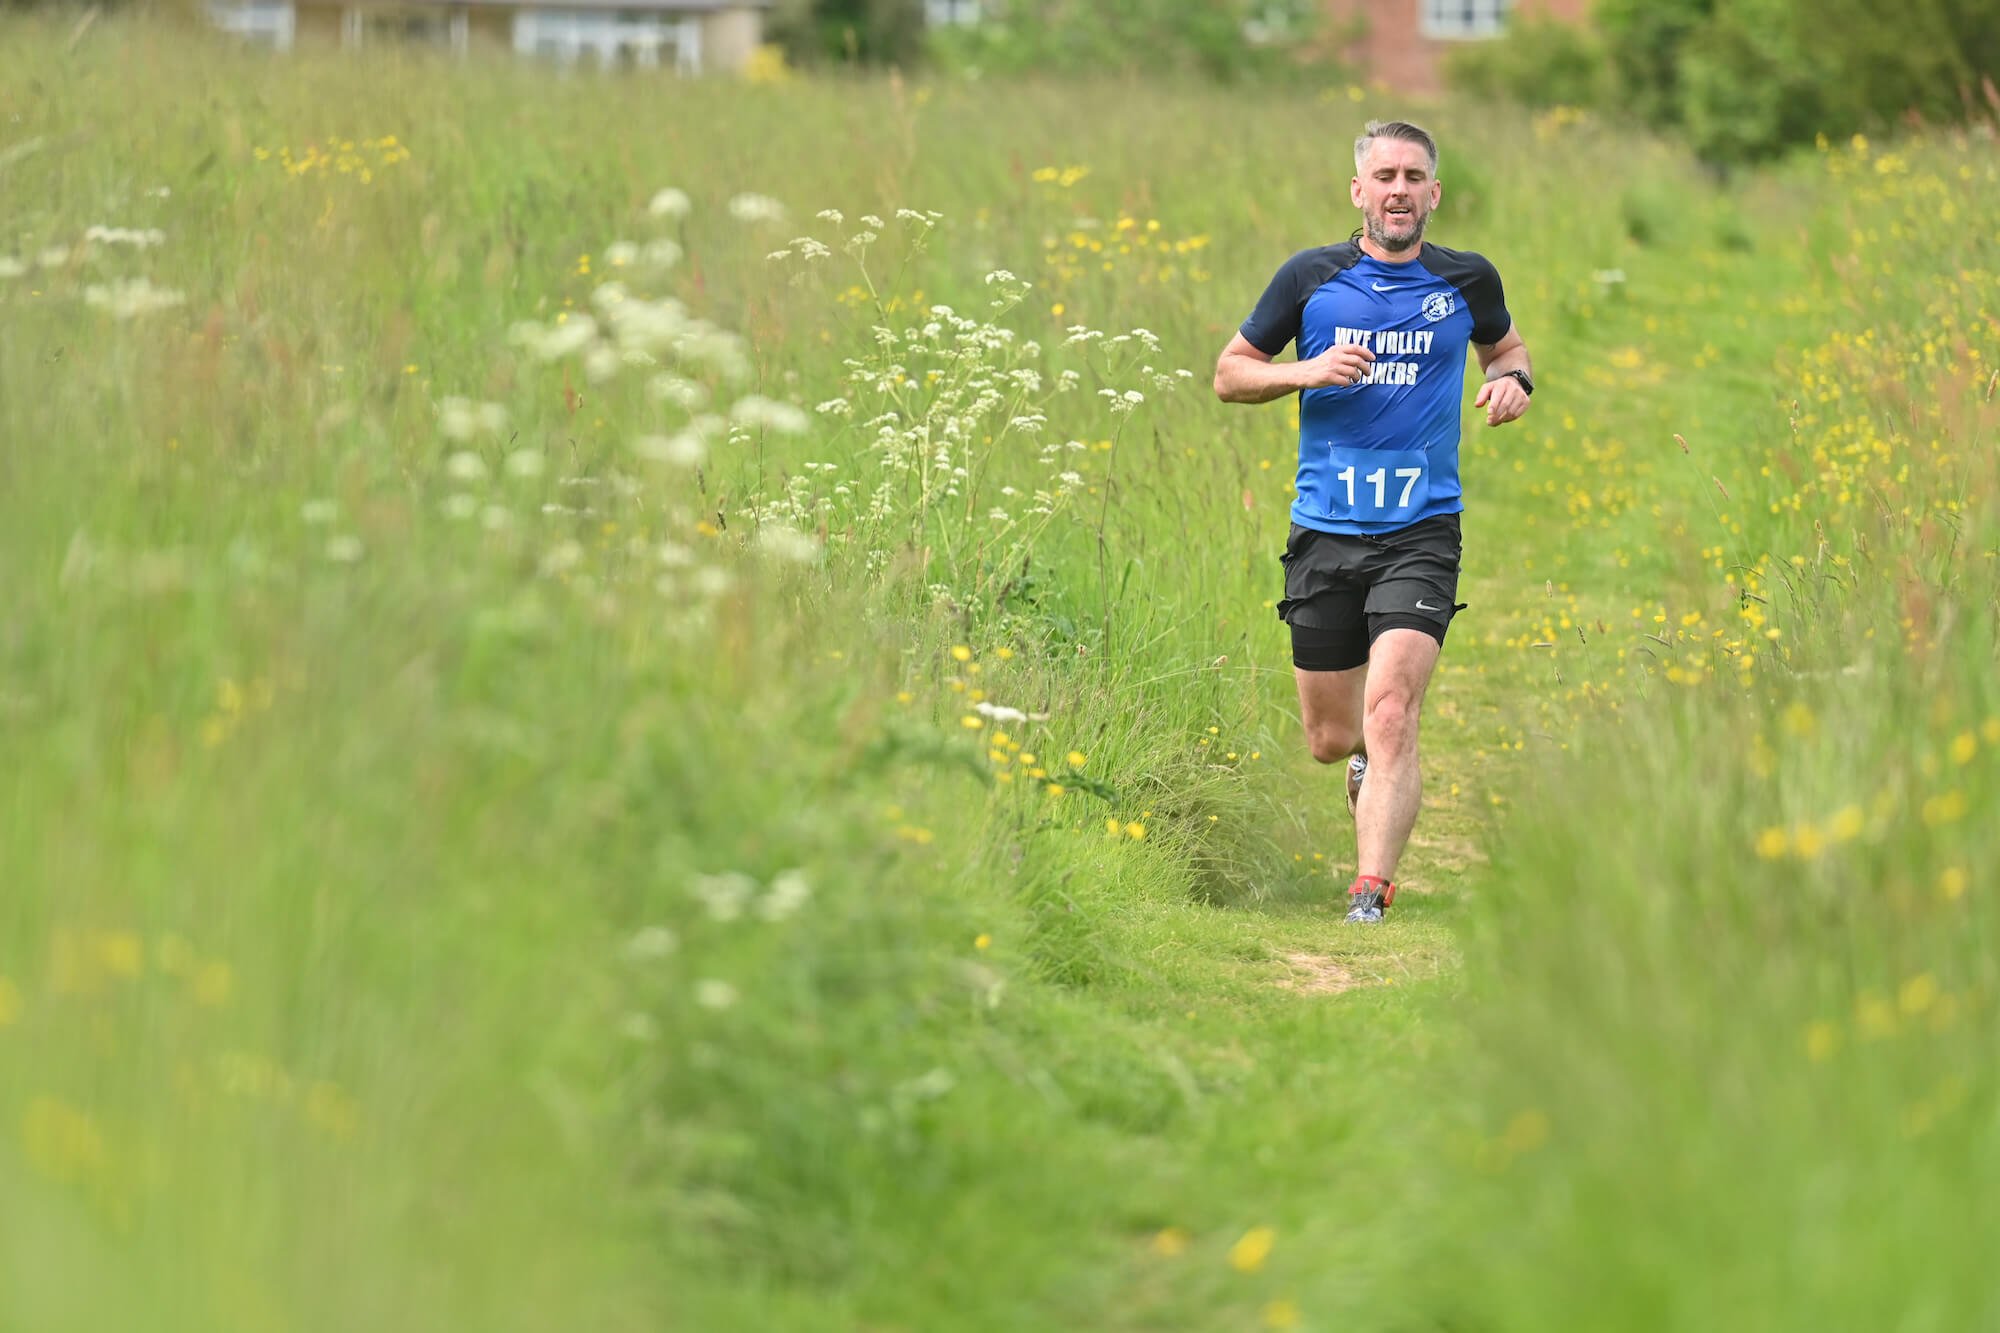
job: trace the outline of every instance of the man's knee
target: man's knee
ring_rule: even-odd
[[[1376,698],[1369,706],[1365,730],[1371,746],[1385,746],[1415,739],[1420,715],[1420,701],[1413,693],[1391,688]]]
[[[1358,728],[1336,724],[1319,724],[1307,728],[1307,741],[1313,758],[1321,764],[1333,764],[1341,762],[1361,749],[1362,736]]]

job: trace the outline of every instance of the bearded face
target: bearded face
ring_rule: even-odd
[[[1363,216],[1364,233],[1370,241],[1388,253],[1405,253],[1420,245],[1429,216],[1438,204],[1442,189],[1434,177],[1428,153],[1422,145],[1401,139],[1375,138],[1352,184],[1352,200]]]

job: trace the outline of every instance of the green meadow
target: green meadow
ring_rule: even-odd
[[[51,1330],[1138,1330],[1967,1329],[2000,1327],[1990,1239],[2000,1227],[1999,677],[1995,675],[2000,166],[1993,126],[1830,143],[1768,170],[1715,179],[1677,149],[1576,112],[1417,103],[1340,81],[1298,91],[888,78],[726,82],[564,77],[509,63],[264,56],[162,28],[4,21],[0,43],[0,1329]],[[1495,431],[1467,412],[1464,612],[1425,709],[1426,803],[1387,924],[1342,926],[1353,841],[1337,777],[1305,754],[1277,596],[1297,433],[1290,404],[1228,408],[1208,388],[1214,358],[1284,257],[1350,233],[1350,143],[1363,120],[1401,114],[1440,134],[1445,195],[1430,237],[1493,258],[1538,371],[1532,412]]]

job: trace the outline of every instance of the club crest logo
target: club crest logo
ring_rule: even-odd
[[[1431,322],[1441,321],[1453,313],[1456,307],[1453,297],[1449,294],[1441,292],[1434,292],[1425,298],[1422,305],[1422,311],[1427,320]]]

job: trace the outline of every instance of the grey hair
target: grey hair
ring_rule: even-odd
[[[1366,157],[1374,141],[1378,138],[1401,140],[1421,145],[1427,152],[1431,176],[1436,177],[1438,162],[1438,151],[1432,136],[1420,127],[1404,121],[1369,121],[1361,136],[1355,140],[1354,151],[1357,174],[1361,171]]]

